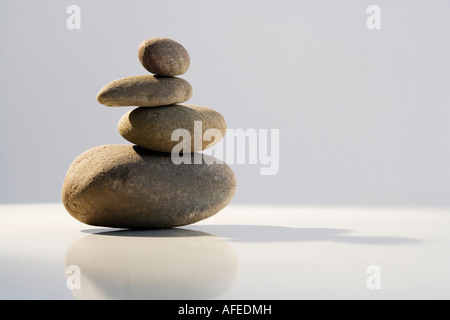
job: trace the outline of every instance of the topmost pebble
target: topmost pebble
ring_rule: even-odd
[[[184,74],[188,69],[190,65],[190,58],[188,53],[184,47],[176,41],[166,38],[156,38],[143,41],[138,48],[138,56],[141,63],[148,71],[157,75],[166,76],[175,76]]]

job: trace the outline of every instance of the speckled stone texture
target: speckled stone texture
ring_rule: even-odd
[[[141,106],[150,107],[174,104],[185,102],[191,98],[193,91],[191,86],[186,80],[175,77],[167,77],[148,75],[143,76],[134,76],[122,78],[111,82],[104,86],[98,94],[97,98],[98,102],[104,105],[113,107],[122,106]]]
[[[216,144],[222,139],[226,132],[226,124],[225,120],[221,114],[214,110],[206,107],[183,104],[174,105],[150,108],[141,107],[133,110],[123,115],[118,124],[119,133],[127,140],[140,146],[153,150],[164,152],[171,152],[174,147],[179,141],[172,141],[172,133],[177,129],[184,129],[188,131],[191,138],[190,145],[192,149],[183,152],[191,152],[203,150]],[[213,138],[204,136],[205,132],[211,129],[219,130]],[[197,138],[200,143],[196,144],[193,138]],[[197,124],[197,129],[195,130],[195,121],[200,121]]]
[[[214,215],[230,202],[235,192],[236,184],[235,176],[230,167],[223,163],[206,164],[212,162],[210,156],[202,155],[211,160],[198,164],[173,164],[170,154],[157,152],[130,145],[105,145],[88,150],[75,159],[67,172],[62,189],[62,200],[68,212],[76,219],[86,224],[98,226],[124,228],[168,228],[191,224]]]
[[[141,63],[145,69],[154,74],[166,76],[175,76],[183,74],[187,71],[190,65],[190,57],[188,53],[182,45],[175,41],[167,38],[153,38],[155,39],[144,40],[140,45],[138,49],[138,56]]]

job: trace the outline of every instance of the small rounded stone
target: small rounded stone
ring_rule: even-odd
[[[194,159],[194,155],[202,156],[201,161],[177,164],[172,161],[171,154],[157,152],[131,145],[104,145],[87,150],[74,160],[67,172],[62,189],[62,201],[68,212],[79,221],[90,225],[121,228],[170,228],[194,223],[212,216],[225,207],[231,200],[235,192],[236,180],[231,168],[219,160],[207,155],[190,154]]]
[[[141,106],[150,107],[166,105],[185,102],[191,98],[193,91],[191,86],[186,80],[175,77],[164,77],[149,75],[143,76],[134,76],[122,78],[111,82],[104,86],[98,94],[97,99],[99,103],[108,106]]]
[[[190,65],[190,58],[188,53],[184,47],[176,41],[166,38],[153,38],[155,39],[144,40],[140,45],[138,49],[138,56],[141,63],[145,69],[154,74],[165,76],[175,76],[183,74],[187,71]]]
[[[142,147],[153,150],[163,152],[172,152],[175,146],[180,145],[180,138],[182,143],[187,143],[182,152],[194,152],[203,150],[216,144],[222,139],[226,132],[226,123],[222,115],[218,112],[207,107],[183,104],[165,106],[150,108],[137,108],[123,115],[119,121],[118,126],[119,133],[127,140]],[[178,128],[182,131],[175,132]]]

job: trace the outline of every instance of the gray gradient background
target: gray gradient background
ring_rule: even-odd
[[[191,57],[191,68],[182,77],[191,83],[195,91],[189,103],[205,105],[223,113],[229,128],[280,129],[280,170],[276,176],[260,176],[258,165],[232,165],[239,183],[233,203],[282,204],[450,205],[450,48],[448,37],[450,26],[450,1],[87,1],[1,1],[0,5],[0,203],[60,201],[61,188],[65,173],[72,161],[85,150],[98,145],[127,142],[117,132],[117,120],[131,108],[108,108],[97,103],[96,94],[106,83],[124,76],[146,74],[137,57],[137,47],[144,39],[163,36],[173,38],[185,46]],[[371,3],[381,6],[381,30],[368,30],[366,9]],[[73,3],[81,7],[81,30],[68,30],[66,8]]]

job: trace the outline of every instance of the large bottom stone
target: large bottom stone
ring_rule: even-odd
[[[64,181],[62,192],[62,200],[68,212],[79,221],[90,225],[123,228],[168,228],[195,223],[213,215],[225,207],[231,200],[235,192],[236,180],[233,171],[226,164],[215,161],[208,155],[203,155],[204,159],[201,164],[195,164],[193,159],[190,164],[173,164],[170,154],[157,152],[131,145],[106,145],[87,150],[76,159],[69,168]]]

